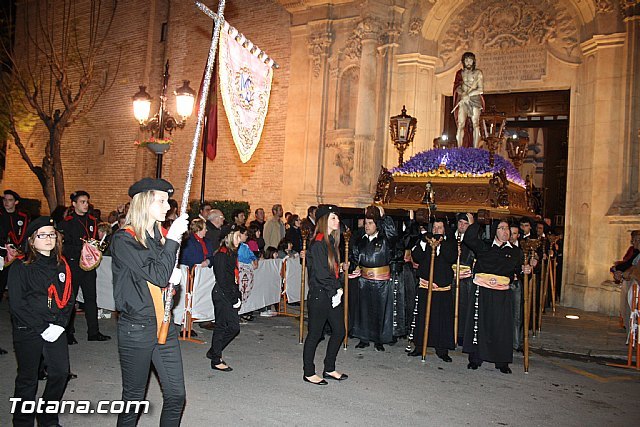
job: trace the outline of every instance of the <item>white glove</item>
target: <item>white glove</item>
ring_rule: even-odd
[[[343,294],[343,291],[341,287],[339,290],[338,288],[336,295],[335,294],[332,298],[332,308],[336,308],[341,302],[341,298]]]
[[[174,268],[170,278],[169,283],[176,285],[180,284],[182,277],[182,271],[178,268]]]
[[[239,309],[241,305],[241,301],[242,300],[238,299],[236,304],[233,305],[234,310],[235,309]]]
[[[49,324],[49,326],[41,335],[44,340],[48,342],[55,342],[65,330],[66,329],[62,327],[57,325],[51,324]]]
[[[189,224],[188,215],[185,213],[174,220],[167,234],[166,238],[180,243],[183,235],[187,232]]]

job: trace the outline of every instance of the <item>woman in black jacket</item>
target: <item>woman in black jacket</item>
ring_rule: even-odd
[[[48,376],[42,399],[48,402],[60,401],[64,393],[69,373],[69,355],[66,337],[62,335],[67,325],[75,299],[74,298],[69,265],[61,254],[62,239],[54,228],[52,220],[48,217],[40,217],[28,225],[25,258],[16,260],[9,273],[9,302],[13,328],[13,339],[18,367],[13,397],[21,399],[17,406],[13,421],[16,426],[33,426],[35,415],[33,411],[22,413],[22,406],[25,401],[35,401],[38,387],[38,374],[41,355],[47,368]],[[48,413],[38,414],[38,425],[58,425],[58,413]]]
[[[223,244],[213,259],[213,266],[216,283],[212,291],[212,299],[214,304],[215,326],[212,337],[211,346],[206,355],[211,361],[211,368],[218,371],[229,372],[233,369],[222,360],[222,352],[240,331],[238,311],[241,305],[241,295],[238,285],[238,270],[237,251],[240,244],[240,231],[236,230],[229,233],[224,239]]]
[[[316,385],[326,385],[327,381],[316,375],[314,361],[316,348],[321,339],[324,326],[327,321],[330,325],[332,333],[328,343],[324,361],[323,378],[337,380],[346,380],[348,376],[335,370],[335,360],[345,333],[341,300],[343,292],[339,278],[340,271],[339,264],[339,250],[340,236],[338,212],[338,207],[334,205],[319,205],[316,214],[316,231],[309,249],[306,254],[309,278],[308,311],[308,334],[305,340],[303,353],[304,371],[303,381]]]

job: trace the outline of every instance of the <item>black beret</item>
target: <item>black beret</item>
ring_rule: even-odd
[[[76,201],[78,197],[85,196],[88,198],[90,198],[90,197],[89,193],[83,190],[79,190],[72,193],[71,192],[70,198],[72,202],[75,202]]]
[[[28,223],[26,233],[28,237],[30,236],[42,227],[49,226],[55,226],[52,218],[48,216],[41,216]]]
[[[174,190],[173,186],[167,181],[163,179],[155,179],[147,177],[138,181],[131,186],[128,191],[128,196],[133,197],[139,193],[155,190],[160,191],[167,192],[170,197],[173,194]]]
[[[336,213],[334,214],[339,215],[339,210],[338,206],[334,205],[326,204],[321,204],[316,211],[316,221],[320,219],[322,217],[331,213]]]
[[[16,201],[20,201],[21,199],[21,197],[14,191],[9,189],[4,191],[4,195],[12,195]]]
[[[468,222],[468,220],[467,213],[466,213],[461,212],[456,214],[456,221],[458,221],[463,220]]]

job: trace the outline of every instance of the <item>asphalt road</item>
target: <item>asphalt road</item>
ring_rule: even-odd
[[[452,353],[453,363],[444,363],[431,353],[425,363],[404,354],[405,341],[388,347],[386,352],[375,352],[372,347],[358,351],[351,341],[348,349],[338,354],[337,368],[351,376],[346,382],[332,382],[323,388],[302,382],[302,346],[298,344],[296,320],[289,318],[259,318],[241,327],[241,333],[225,352],[224,358],[235,370],[229,373],[212,371],[205,356],[208,344],[182,343],[187,393],[187,401],[182,426],[346,425],[503,426],[630,426],[640,424],[640,373],[597,364],[532,355],[529,374],[524,374],[520,354],[515,357],[512,375],[501,374],[489,363],[474,371],[466,369],[466,356],[459,351]],[[86,342],[84,318],[79,315],[76,328],[80,344],[70,347],[72,370],[78,377],[69,383],[64,399],[110,400],[119,399],[121,391],[121,377],[115,338],[107,343]],[[0,359],[0,427],[10,423],[9,410],[16,365],[12,351]],[[61,425],[91,427],[115,425],[116,415],[61,415]],[[151,403],[150,413],[142,417],[139,426],[158,426],[161,396],[157,378],[151,374],[148,398]],[[0,347],[12,350],[7,304],[0,303]],[[102,332],[115,337],[115,320],[100,320]],[[326,341],[320,344],[316,359],[317,368],[321,369]],[[196,328],[208,342],[211,333]],[[45,383],[40,382],[40,395]]]

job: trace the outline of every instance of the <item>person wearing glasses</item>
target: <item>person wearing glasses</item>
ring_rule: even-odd
[[[62,255],[60,237],[53,226],[53,222],[47,215],[38,218],[29,224],[26,231],[27,238],[25,254],[23,258],[16,260],[9,273],[9,303],[13,329],[13,340],[17,363],[17,373],[13,397],[21,399],[12,423],[17,426],[28,425],[33,426],[36,415],[32,409],[23,413],[22,404],[26,401],[36,401],[39,367],[42,356],[47,367],[48,376],[42,399],[47,402],[60,401],[64,393],[70,368],[68,346],[64,333],[69,321],[75,299],[69,265]],[[46,412],[38,415],[38,425],[58,425],[58,414]]]
[[[513,296],[510,286],[515,277],[522,272],[529,274],[532,267],[522,265],[521,251],[509,242],[510,234],[510,225],[505,219],[497,221],[493,239],[490,244],[479,239],[479,224],[474,222],[473,214],[467,214],[469,225],[462,240],[476,255],[476,262],[474,268],[473,284],[469,303],[462,351],[468,354],[468,369],[476,370],[484,361],[493,362],[496,369],[505,374],[512,373],[509,365],[513,360]]]

